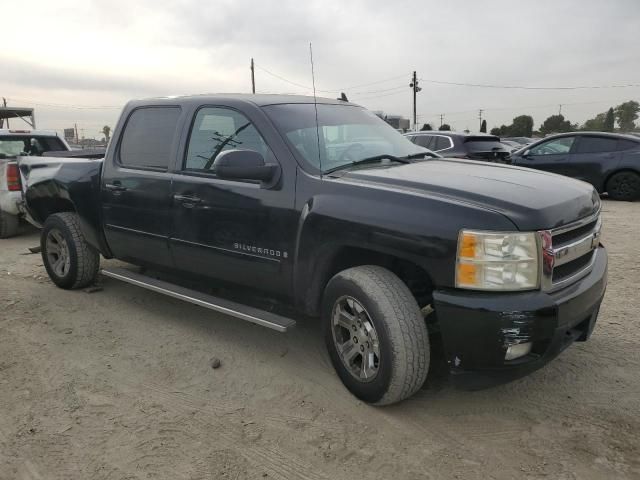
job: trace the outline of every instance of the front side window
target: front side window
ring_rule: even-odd
[[[536,146],[532,148],[529,153],[531,155],[544,155],[565,154],[569,153],[573,144],[576,138],[572,136],[570,137],[564,137],[547,141]]]
[[[272,155],[266,142],[251,122],[242,114],[232,109],[216,107],[205,107],[198,111],[191,131],[187,154],[184,166],[185,170],[213,173],[213,165],[218,155],[222,152],[233,149],[246,150],[251,150],[261,153],[266,162]]]
[[[177,107],[145,107],[133,111],[125,126],[120,147],[119,161],[122,166],[133,168],[150,169],[167,169],[170,163],[173,141],[177,131],[177,125],[181,110]]]

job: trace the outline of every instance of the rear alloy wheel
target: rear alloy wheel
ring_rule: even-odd
[[[358,398],[370,404],[385,405],[401,401],[415,393],[423,384],[426,379],[429,367],[430,351],[427,327],[417,303],[407,286],[392,272],[382,267],[369,265],[350,268],[335,275],[328,283],[323,296],[322,313],[326,344],[333,365],[345,386]]]
[[[606,189],[610,197],[615,200],[632,201],[640,198],[640,175],[630,171],[624,171],[615,174],[607,181]]]
[[[99,266],[99,253],[86,242],[82,233],[77,215],[71,212],[64,212],[50,215],[45,222],[41,235],[41,252],[44,265],[51,280],[60,288],[69,289],[83,288],[93,283],[97,277]]]

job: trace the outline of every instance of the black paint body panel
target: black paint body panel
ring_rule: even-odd
[[[275,294],[307,313],[315,313],[314,297],[322,288],[329,265],[344,249],[362,249],[398,258],[421,268],[430,278],[447,352],[465,356],[464,367],[492,368],[502,365],[499,325],[510,320],[503,312],[530,312],[535,318],[534,335],[552,337],[559,323],[583,304],[593,310],[604,292],[605,272],[597,269],[580,283],[592,282],[603,287],[568,299],[556,299],[540,292],[489,295],[454,289],[457,238],[461,228],[496,231],[551,229],[594,213],[601,205],[593,188],[585,183],[527,169],[464,160],[434,159],[403,165],[346,170],[323,176],[301,163],[261,107],[275,103],[310,102],[304,97],[235,96],[191,97],[130,102],[123,111],[104,159],[63,164],[53,177],[30,186],[25,195],[30,215],[40,223],[58,207],[78,212],[86,239],[106,257],[115,257],[135,264],[157,266],[178,273],[231,282]],[[182,170],[191,125],[199,107],[220,106],[239,110],[253,123],[273,152],[279,175],[269,185],[227,180]],[[173,163],[165,170],[123,168],[117,161],[118,144],[129,114],[139,106],[179,106],[181,114],[172,148]],[[342,104],[337,101],[319,99],[324,103]]]

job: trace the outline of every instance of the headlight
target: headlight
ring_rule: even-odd
[[[492,290],[509,291],[528,290],[538,288],[539,284],[539,250],[536,233],[532,232],[499,233],[464,230],[459,233],[456,272],[456,286],[460,288],[480,290]]]

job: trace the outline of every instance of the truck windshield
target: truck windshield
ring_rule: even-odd
[[[373,113],[361,107],[346,105],[317,104],[318,125],[316,130],[316,116],[314,104],[282,104],[262,107],[297,153],[306,161],[324,172],[335,170],[342,165],[354,164],[361,160],[379,156],[390,155],[397,157],[407,157],[423,153],[430,154],[429,150],[414,144]],[[388,166],[389,162],[381,158],[380,163]]]

